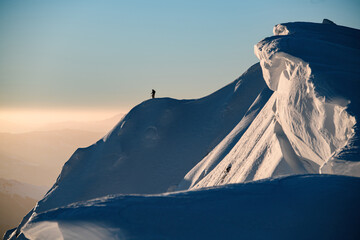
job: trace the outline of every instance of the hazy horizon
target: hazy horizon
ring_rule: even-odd
[[[109,120],[117,116],[126,114],[126,111],[121,112],[115,109],[107,109],[103,110],[99,109],[4,109],[0,109],[0,132],[21,133],[39,130],[47,130],[46,126],[58,124],[87,123],[94,123]],[[96,131],[97,129],[92,130],[90,126],[88,131]],[[56,130],[61,130],[60,128]]]
[[[271,30],[278,23],[297,21],[320,22],[325,18],[332,20],[337,24],[360,29],[360,2],[353,0],[341,1],[337,0],[275,1],[218,1],[214,0],[184,1],[105,1],[51,1],[41,0],[34,2],[20,0],[16,1],[5,0],[0,2],[0,81],[0,132],[19,133],[40,130],[55,130],[71,128],[99,133],[84,136],[77,132],[78,142],[69,141],[68,136],[57,136],[56,140],[63,144],[70,144],[57,163],[62,163],[82,143],[91,144],[112,128],[120,119],[116,117],[125,114],[136,105],[150,98],[151,89],[157,90],[156,97],[168,97],[180,99],[194,99],[206,96],[230,83],[258,61],[253,52],[253,46],[264,38],[272,35]],[[5,154],[0,163],[23,161],[25,157],[12,158],[19,150],[15,148],[14,152]],[[41,148],[33,157],[45,150],[47,141],[39,140],[37,147]],[[13,136],[20,138],[14,142],[13,147],[18,145],[21,139],[23,145],[31,149],[29,142],[23,141],[22,136]],[[54,150],[58,147],[54,142]]]
[[[345,203],[351,199],[348,191],[357,190],[350,178],[337,189],[330,184],[344,183],[345,177],[321,177],[316,198],[301,190],[313,184],[305,174],[328,174],[360,176],[359,150],[360,142],[356,122],[359,118],[357,86],[357,46],[360,29],[360,0],[170,0],[106,0],[68,0],[56,1],[0,0],[0,179],[4,187],[0,191],[0,236],[6,229],[13,236],[52,236],[108,239],[107,235],[137,237],[186,236],[177,229],[189,230],[192,224],[194,237],[235,236],[231,231],[246,237],[258,232],[256,219],[263,220],[265,234],[255,235],[269,237],[268,230],[274,227],[282,234],[296,225],[298,230],[311,236],[316,231],[304,229],[302,223],[316,215],[311,223],[320,234],[327,226],[335,226],[331,214],[338,216],[340,225],[351,206],[342,204],[342,193],[346,194]],[[30,198],[23,199],[24,193],[34,190],[25,184],[9,184],[9,179],[51,189],[43,200],[37,203]],[[234,194],[246,200],[249,194],[259,201],[242,208]],[[338,25],[359,29],[355,30],[331,25],[286,22],[309,22],[320,23],[328,19]],[[233,214],[232,208],[241,213],[248,209],[248,217],[237,225],[239,216]],[[247,191],[256,182],[256,191],[269,193],[270,199]],[[323,200],[337,192],[341,194],[327,205]],[[282,23],[277,29],[281,36],[274,36],[272,29]],[[124,195],[133,193],[134,205]],[[156,99],[151,99],[151,89],[156,89]],[[162,209],[172,215],[156,215]],[[209,211],[215,218],[206,223]],[[178,101],[173,99],[200,99],[192,101]],[[204,187],[208,190],[196,193],[197,189]],[[226,206],[221,205],[217,200],[225,200]],[[127,117],[122,117],[137,106]],[[291,212],[292,205],[299,211]],[[319,215],[317,209],[326,210]],[[156,216],[154,221],[146,215]],[[353,187],[343,190],[346,184]],[[273,178],[283,178],[280,183]],[[283,207],[273,208],[273,203]],[[34,211],[25,215],[35,205]],[[258,203],[265,203],[261,209]]]
[[[103,109],[110,109],[125,113],[134,106],[150,97],[150,92],[153,87],[157,92],[157,97],[169,97],[181,99],[198,98],[208,95],[234,80],[253,64],[258,61],[253,52],[253,46],[265,37],[272,35],[271,30],[274,25],[282,22],[299,21],[321,22],[325,17],[338,24],[360,29],[360,2],[353,0],[341,1],[337,0],[275,1],[218,1],[214,0],[186,1],[67,1],[4,1],[0,2],[0,72],[0,112],[14,113],[15,109],[36,112],[44,108],[53,112],[74,109],[97,112],[99,118],[110,116],[101,113]],[[65,113],[61,118],[70,120]],[[28,114],[25,118],[36,118]]]

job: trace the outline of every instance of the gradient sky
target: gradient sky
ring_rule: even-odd
[[[273,1],[207,0],[142,0],[121,1],[109,0],[87,1],[71,0],[0,0],[0,110],[19,109],[114,109],[124,113],[140,102],[149,98],[151,89],[157,89],[157,97],[194,98],[205,96],[231,82],[257,61],[253,53],[253,45],[265,37],[271,36],[273,26],[278,23],[296,21],[321,22],[323,18],[328,18],[338,24],[360,29],[360,1],[356,0],[327,1],[315,0],[296,1],[282,0]]]

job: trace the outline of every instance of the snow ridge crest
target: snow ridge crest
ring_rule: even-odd
[[[360,31],[332,24],[321,24],[296,22],[276,25],[273,30],[275,36],[266,38],[254,46],[254,52],[259,59],[263,77],[268,87],[274,92],[271,97],[254,119],[238,141],[223,159],[209,173],[208,168],[201,167],[211,163],[209,159],[204,159],[185,177],[184,181],[192,182],[191,188],[199,188],[234,183],[244,182],[295,174],[312,173],[327,173],[343,175],[360,176],[360,164],[356,158],[358,142],[354,141],[356,133],[356,119],[359,114],[359,109],[348,100],[359,102],[358,94],[353,90],[354,78],[359,80],[359,74],[355,68],[349,67],[359,56],[354,40],[358,37]],[[201,169],[202,173],[195,177],[197,168]],[[349,104],[352,108],[351,114],[348,110]]]
[[[299,39],[308,39],[304,42],[318,41],[320,37],[322,41],[326,41],[328,25],[324,30],[321,24],[306,26],[296,23],[290,23],[290,31],[286,24],[279,24],[274,27],[274,37],[263,40],[254,47],[255,54],[259,58],[265,82],[276,93],[276,108],[275,115],[277,120],[281,125],[298,157],[303,160],[304,165],[311,165],[316,168],[315,172],[343,174],[349,170],[343,171],[332,169],[333,161],[346,146],[348,146],[355,134],[356,118],[347,112],[347,105],[351,102],[341,97],[331,98],[318,92],[318,88],[325,92],[336,92],[330,86],[326,86],[326,81],[335,81],[328,78],[323,78],[324,73],[332,69],[320,69],[316,67],[322,62],[317,60],[323,57],[318,55],[319,49],[311,56],[303,57],[302,50],[303,46],[297,44]],[[351,164],[353,169],[353,175],[360,175],[359,164]],[[311,27],[311,32],[305,30]],[[308,34],[313,31],[318,33]],[[336,27],[335,23],[330,27]],[[311,49],[311,45],[305,47]],[[340,68],[343,63],[339,63]]]

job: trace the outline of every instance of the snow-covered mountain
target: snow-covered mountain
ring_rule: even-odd
[[[355,232],[354,218],[359,209],[355,208],[351,211],[348,207],[359,199],[359,179],[341,176],[288,177],[283,180],[267,180],[257,184],[242,184],[221,187],[204,191],[198,188],[245,182],[288,175],[328,173],[342,175],[360,176],[359,151],[359,135],[357,124],[359,118],[360,62],[360,31],[324,21],[323,24],[297,22],[277,25],[274,29],[274,36],[264,39],[255,46],[255,53],[261,62],[253,66],[238,79],[209,96],[194,100],[178,100],[167,98],[148,100],[135,107],[102,139],[90,147],[77,150],[65,165],[57,181],[49,192],[25,218],[16,231],[9,232],[6,238],[27,237],[58,237],[68,239],[81,232],[81,238],[103,239],[107,236],[112,238],[151,239],[188,239],[187,231],[194,236],[216,238],[217,234],[235,234],[236,226],[249,231],[244,234],[253,234],[256,225],[264,233],[273,227],[279,231],[269,233],[290,233],[292,228],[298,234],[301,229],[311,230],[314,236],[336,232],[332,224],[342,223],[340,231]],[[189,189],[180,193],[151,196],[111,196],[115,194],[150,194]],[[316,217],[310,221],[311,214],[318,210]],[[293,215],[299,215],[300,219],[308,221],[298,221]],[[292,204],[279,206],[284,201]],[[306,196],[312,196],[315,204]],[[332,231],[323,233],[327,227]],[[276,213],[278,222],[273,222]],[[210,211],[212,217],[206,219]],[[278,237],[284,239],[286,234]],[[317,230],[312,226],[320,226]]]
[[[259,58],[265,80],[269,88],[274,92],[269,100],[234,147],[228,149],[227,141],[233,137],[231,133],[205,158],[187,174],[179,189],[195,188],[248,181],[284,175],[311,173],[328,173],[360,176],[359,147],[359,135],[356,121],[360,116],[359,100],[360,80],[360,41],[360,31],[332,24],[298,23],[277,24],[274,29],[274,36],[267,38],[255,45],[255,54]],[[223,152],[224,144],[227,152]]]
[[[196,164],[224,138],[246,114],[249,124],[271,93],[262,78],[260,65],[256,64],[252,67],[238,79],[220,90],[204,98],[193,100],[178,100],[167,98],[148,100],[135,107],[102,139],[90,147],[77,150],[65,165],[57,181],[49,193],[37,206],[37,211],[44,211],[55,207],[62,206],[78,201],[88,200],[110,194],[127,193],[135,193],[140,194],[165,192],[176,188],[178,184],[192,167]],[[248,126],[244,123],[243,130]],[[256,99],[256,104],[252,105]]]
[[[351,177],[328,175],[301,175],[290,177],[242,184],[228,185],[221,187],[159,195],[125,195],[109,196],[56,209],[34,216],[29,223],[23,230],[24,235],[32,239],[90,239],[94,240],[113,239],[132,239],[136,240],[155,239],[299,239],[359,239],[360,234],[358,228],[360,221],[358,216],[360,209],[358,202],[360,201],[360,179]]]

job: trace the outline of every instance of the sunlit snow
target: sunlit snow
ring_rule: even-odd
[[[260,62],[254,65],[235,81],[214,93],[203,98],[191,100],[178,100],[166,98],[148,100],[135,107],[102,139],[90,147],[77,150],[65,165],[54,186],[24,219],[17,229],[8,232],[5,239],[78,239],[298,239],[359,239],[360,161],[359,157],[360,145],[358,126],[360,99],[358,92],[360,88],[360,31],[337,25],[326,19],[323,24],[297,22],[275,25],[274,36],[266,38],[255,45],[254,50]]]

